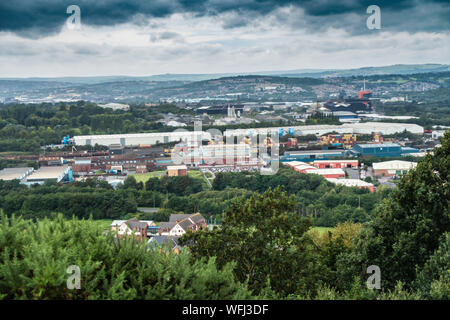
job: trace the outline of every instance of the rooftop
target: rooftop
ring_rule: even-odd
[[[29,172],[34,170],[34,168],[30,167],[20,167],[18,168],[6,168],[2,170],[0,170],[0,180],[4,180],[7,181],[12,180],[24,178],[22,177]]]
[[[66,165],[62,166],[56,166],[42,167],[32,173],[27,179],[27,181],[41,180],[52,179],[57,179],[67,171],[69,167]]]
[[[373,187],[373,184],[367,182],[359,179],[343,179],[331,178],[327,178],[327,180],[335,184],[342,185],[344,185],[348,187],[355,187],[353,186],[362,187]]]
[[[373,163],[372,166],[374,170],[392,170],[396,169],[401,170],[405,170],[409,169],[414,168],[417,166],[417,162],[412,162],[400,160],[395,160],[391,161],[387,161],[383,162]]]
[[[400,145],[393,143],[388,143],[384,144],[355,144],[363,148],[375,148],[392,147],[400,147]]]
[[[179,165],[177,166],[169,166],[168,165],[167,170],[187,170],[187,166],[185,165]]]
[[[301,151],[289,152],[285,152],[285,155],[288,156],[306,154],[341,154],[345,151],[343,149],[337,150],[313,150]]]
[[[314,160],[314,163],[337,163],[354,162],[358,162],[358,160],[357,159],[354,159],[350,160]]]
[[[315,170],[309,170],[308,173],[312,173],[322,175],[328,175],[332,174],[332,175],[336,174],[340,174],[341,175],[346,173],[341,169],[340,168],[322,169],[316,169],[315,167]]]

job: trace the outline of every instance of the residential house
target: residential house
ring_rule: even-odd
[[[175,236],[159,235],[151,237],[148,241],[147,244],[150,248],[158,248],[160,253],[164,247],[167,251],[169,248],[174,251],[173,252],[177,254],[180,252],[181,248],[178,244],[178,238],[180,237]]]
[[[127,220],[114,220],[111,225],[111,230],[116,231],[119,237],[130,235],[134,235],[138,239],[142,240],[147,238],[147,231],[149,227],[155,225],[153,221],[141,221],[136,218],[132,218]]]
[[[203,216],[199,212],[194,214],[172,214],[169,219],[169,222],[160,222],[159,235],[180,236],[184,234],[189,230],[195,232],[201,229],[206,229],[207,225],[206,221]]]

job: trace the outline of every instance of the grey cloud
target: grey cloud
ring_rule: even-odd
[[[73,3],[81,7],[81,20],[83,24],[98,26],[119,24],[128,22],[140,25],[146,25],[148,17],[165,17],[174,13],[191,13],[198,16],[218,16],[224,13],[236,13],[231,16],[224,15],[223,21],[218,21],[226,28],[232,28],[244,26],[252,20],[261,18],[281,7],[292,6],[296,8],[301,8],[304,13],[304,22],[300,21],[291,25],[297,27],[305,26],[310,29],[321,30],[330,26],[339,26],[353,33],[359,33],[365,31],[366,8],[370,5],[377,4],[382,9],[382,23],[394,30],[404,28],[415,31],[436,31],[449,30],[450,1],[436,0],[427,1],[411,0],[400,0],[396,1],[384,0],[345,0],[341,1],[327,0],[153,0],[149,1],[139,0],[110,0],[106,1],[84,0],[79,0],[75,2],[66,0],[50,0],[44,1],[26,0],[0,1],[0,31],[10,31],[26,37],[36,38],[59,32],[67,19],[66,8]]]
[[[167,32],[154,33],[150,35],[150,41],[153,42],[157,42],[163,40],[176,40],[179,42],[185,41],[184,40],[184,39],[179,33],[166,31]]]
[[[8,40],[8,43],[3,43],[0,47],[0,56],[31,56],[39,54],[40,52],[39,50],[30,46],[25,45],[24,43],[10,42]]]

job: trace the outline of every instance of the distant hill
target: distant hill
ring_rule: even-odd
[[[434,64],[428,64],[406,65],[401,64],[397,65],[376,67],[367,67],[355,69],[333,70],[314,72],[291,72],[279,75],[281,76],[298,77],[312,77],[316,78],[325,77],[338,77],[359,76],[382,75],[396,74],[401,75],[436,72],[443,72],[450,71],[450,65]]]
[[[450,88],[450,71],[442,71],[446,67],[434,65],[419,65],[414,68],[410,66],[406,67],[398,65],[384,68],[369,68],[355,69],[351,75],[342,75],[342,70],[329,76],[315,77],[299,77],[288,74],[284,76],[270,75],[249,75],[227,76],[197,81],[179,80],[170,80],[170,75],[166,76],[166,81],[159,81],[152,77],[111,77],[77,78],[60,78],[62,81],[54,81],[32,79],[20,80],[0,80],[0,102],[37,102],[72,101],[82,100],[105,103],[112,102],[145,102],[167,100],[188,100],[192,101],[207,100],[235,100],[239,95],[243,101],[313,101],[317,99],[326,99],[341,96],[356,96],[365,83],[367,89],[371,90],[374,97],[405,96],[413,92],[423,92],[440,88]],[[413,70],[421,72],[405,73]],[[435,72],[424,72],[430,69]],[[184,75],[186,80],[189,75]],[[151,78],[154,80],[142,80]],[[393,72],[387,74],[382,72]]]
[[[145,76],[100,76],[78,77],[65,77],[43,78],[36,77],[32,78],[0,78],[0,80],[16,80],[56,82],[61,82],[77,84],[92,84],[110,82],[133,81],[181,81],[185,82],[194,81],[201,81],[227,77],[251,75],[263,75],[301,78],[305,77],[316,78],[339,77],[379,75],[398,74],[411,74],[450,71],[450,65],[440,64],[400,64],[396,65],[375,67],[367,67],[352,69],[304,69],[277,71],[263,71],[253,72],[231,73],[195,74],[164,74]]]

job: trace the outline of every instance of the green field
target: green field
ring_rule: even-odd
[[[135,174],[133,175],[138,183],[141,182],[145,183],[148,179],[155,177],[161,177],[167,174],[166,173],[165,171],[153,171],[151,172],[139,174]]]
[[[133,175],[138,183],[141,182],[145,183],[148,179],[156,177],[161,177],[166,175],[166,171],[153,171],[151,172],[139,174],[135,174]],[[188,176],[194,179],[200,179],[205,190],[206,189],[210,189],[209,185],[207,183],[204,178],[202,173],[198,170],[188,170]]]

